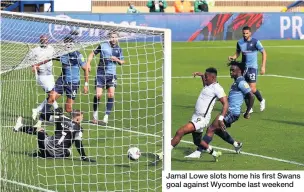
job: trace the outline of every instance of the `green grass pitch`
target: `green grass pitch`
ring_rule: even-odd
[[[263,113],[259,111],[259,102],[255,98],[254,108],[254,112],[251,116],[251,119],[247,120],[242,117],[228,129],[229,133],[237,140],[243,142],[243,151],[248,153],[240,154],[235,154],[232,146],[226,143],[215,135],[211,145],[225,149],[218,149],[224,152],[218,163],[214,163],[212,158],[209,154],[204,153],[201,158],[196,160],[187,159],[183,158],[197,148],[192,143],[192,136],[188,135],[184,137],[182,142],[172,151],[172,169],[177,170],[292,170],[304,170],[304,152],[302,149],[304,145],[303,137],[302,133],[304,126],[302,115],[304,111],[301,106],[303,102],[304,76],[302,72],[304,68],[303,63],[304,54],[303,49],[303,41],[262,41],[267,53],[267,64],[266,71],[267,75],[264,76],[258,75],[257,87],[266,101],[266,109]],[[190,78],[193,71],[203,71],[208,67],[212,66],[217,68],[219,73],[218,81],[224,88],[227,95],[233,81],[229,76],[229,69],[226,65],[228,56],[234,54],[236,41],[226,41],[228,42],[175,43],[173,47],[172,111],[172,136],[174,136],[177,129],[181,126],[189,121],[193,113],[196,100],[202,88],[200,78]],[[212,114],[212,118],[221,111],[221,106],[218,101]],[[259,54],[259,63],[261,63],[261,54]],[[277,75],[272,77],[270,74]]]
[[[1,128],[1,162],[6,164],[6,170],[1,170],[2,177],[15,181],[52,190],[65,191],[81,190],[86,191],[156,191],[161,189],[161,172],[162,162],[155,163],[155,157],[153,153],[161,151],[162,145],[162,96],[162,79],[152,80],[156,76],[161,76],[161,62],[156,59],[162,56],[160,52],[154,53],[156,47],[151,45],[150,49],[124,51],[128,62],[133,64],[119,68],[120,79],[117,88],[115,110],[107,127],[85,124],[84,143],[88,154],[97,160],[99,164],[91,164],[79,161],[77,151],[73,148],[73,157],[65,160],[54,160],[34,159],[25,154],[36,148],[36,137],[20,133],[12,133],[9,126],[14,124],[16,117],[20,114],[26,117],[26,123],[35,123],[30,120],[31,109],[46,97],[36,85],[33,74],[28,70],[13,71],[7,75],[1,75],[1,106],[8,106],[1,109],[1,124],[6,127]],[[185,136],[180,144],[172,151],[172,170],[304,170],[304,156],[303,148],[304,142],[301,134],[304,124],[302,120],[303,109],[301,109],[303,92],[303,45],[302,41],[262,41],[268,54],[267,74],[271,74],[299,78],[293,79],[275,76],[258,76],[258,87],[266,100],[266,110],[260,114],[258,100],[255,101],[254,110],[250,120],[241,119],[228,130],[234,138],[244,143],[243,151],[247,153],[237,155],[230,151],[223,150],[223,155],[217,163],[212,162],[212,158],[207,154],[203,154],[202,158],[197,160],[188,160],[183,157],[196,148],[191,142],[191,136]],[[212,66],[217,68],[219,72],[219,81],[227,93],[233,80],[228,77],[230,71],[226,65],[227,57],[235,52],[235,40],[224,42],[172,43],[172,137],[179,127],[189,121],[193,112],[195,103],[201,88],[201,82],[199,78],[191,78],[191,73],[195,71],[202,71],[206,68]],[[91,118],[92,100],[94,93],[94,72],[90,78],[90,93],[86,95],[82,94],[77,97],[75,107],[86,111],[85,116],[87,120]],[[134,145],[138,146],[143,152],[139,162],[128,161],[126,154],[128,147]],[[32,191],[28,188],[4,182],[1,188],[12,191]],[[234,149],[215,136],[212,145],[218,147],[229,149]],[[105,105],[104,96],[100,105],[100,117],[102,118]],[[217,102],[212,117],[219,112],[220,106]],[[53,126],[48,126],[46,130],[52,130]],[[59,76],[58,67],[55,72]],[[65,101],[60,99],[60,105]],[[84,53],[88,56],[89,50]],[[297,166],[294,162],[301,163]]]

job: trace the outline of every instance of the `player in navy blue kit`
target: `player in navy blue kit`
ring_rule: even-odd
[[[256,39],[251,37],[251,28],[247,26],[242,29],[243,34],[243,38],[238,41],[235,55],[231,56],[229,56],[229,60],[236,60],[240,55],[242,52],[242,62],[246,62],[246,69],[244,75],[245,79],[248,83],[250,87],[252,92],[257,98],[260,102],[260,111],[264,111],[265,107],[265,100],[262,96],[258,89],[256,88],[256,84],[258,73],[258,51],[262,53],[262,62],[260,74],[264,76],[266,69],[266,52],[260,41]],[[250,113],[254,112],[251,108]],[[248,103],[248,100],[245,100],[246,103]]]
[[[197,150],[187,157],[192,158],[199,158],[201,151],[205,150],[209,153],[214,157],[217,162],[219,155],[214,155],[218,153],[208,144],[212,141],[214,133],[220,137],[225,141],[230,144],[234,146],[236,153],[240,153],[242,147],[242,143],[234,140],[227,131],[226,128],[231,127],[232,124],[238,120],[241,113],[241,107],[243,103],[244,99],[248,99],[247,109],[244,115],[244,118],[249,119],[250,117],[250,111],[253,105],[254,101],[254,97],[248,84],[243,76],[244,71],[246,67],[244,62],[231,61],[229,64],[230,66],[230,72],[231,78],[235,80],[231,87],[228,97],[229,108],[227,113],[224,117],[220,115],[217,116],[213,122],[209,127],[201,142],[201,146]],[[218,122],[223,120],[224,127]]]
[[[117,79],[116,74],[116,70],[117,64],[121,65],[125,63],[123,54],[122,50],[118,44],[118,36],[116,32],[111,32],[109,35],[109,42],[104,42],[99,45],[89,56],[87,64],[90,69],[92,59],[95,55],[100,54],[100,58],[99,63],[97,68],[97,72],[95,80],[96,94],[93,101],[93,123],[96,124],[98,123],[98,105],[100,100],[102,96],[103,90],[105,87],[107,90],[107,98],[106,111],[103,120],[104,123],[108,124],[108,117],[112,109],[114,102],[114,94],[116,86],[116,81]]]
[[[85,83],[84,88],[84,93],[88,93],[88,79],[89,73],[83,56],[79,51],[75,51],[61,56],[59,59],[62,64],[62,72],[60,76],[56,81],[54,90],[51,93],[49,98],[48,99],[48,104],[51,104],[56,100],[65,92],[67,98],[66,102],[65,107],[66,112],[71,112],[72,110],[72,104],[73,104],[77,94],[80,84],[80,68],[82,68],[84,72]],[[65,45],[68,47],[73,46],[74,41],[72,37],[66,37],[64,40]],[[49,106],[47,106],[45,111],[49,111]]]

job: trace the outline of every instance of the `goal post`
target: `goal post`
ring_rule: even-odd
[[[8,191],[161,191],[162,169],[171,169],[171,151],[165,145],[170,146],[171,124],[171,31],[167,29],[113,24],[66,18],[1,11],[1,44],[0,85],[1,93],[0,116],[0,153],[1,165],[0,180],[1,190]],[[30,70],[32,65],[76,51],[82,54],[86,63],[90,53],[100,44],[110,41],[108,35],[112,32],[118,33],[119,45],[123,52],[125,63],[121,66],[117,66],[117,86],[115,90],[114,105],[109,116],[109,122],[104,125],[96,125],[91,123],[93,112],[93,100],[95,93],[95,81],[96,71],[99,61],[99,54],[93,58],[89,75],[89,94],[83,94],[84,79],[81,68],[80,85],[72,109],[78,109],[84,112],[84,120],[81,125],[84,130],[82,139],[87,156],[98,161],[94,163],[80,161],[79,155],[74,145],[72,145],[72,155],[66,159],[36,158],[29,155],[38,148],[37,136],[19,132],[12,131],[18,117],[22,115],[24,124],[33,125],[37,122],[32,119],[32,110],[45,100],[48,96],[36,81],[37,75]],[[40,46],[39,39],[41,35],[48,36],[48,46],[53,47],[52,55],[42,53],[38,58],[30,52]],[[132,161],[127,156],[127,149],[133,146],[138,147],[142,154],[138,161]],[[98,109],[100,120],[105,112],[107,101],[107,91],[103,90]],[[61,74],[62,65],[59,61],[53,60],[53,73],[55,82]],[[52,123],[44,122],[42,126],[49,135],[53,135],[55,127]],[[63,94],[57,101],[59,106],[64,108],[67,95]],[[165,152],[164,161],[158,161],[155,153]],[[63,40],[67,37],[74,38],[74,43],[68,46]]]

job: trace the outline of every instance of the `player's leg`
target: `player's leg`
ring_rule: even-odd
[[[106,110],[105,115],[103,119],[104,124],[105,123],[108,123],[108,117],[110,114],[112,110],[114,103],[114,97],[115,87],[109,87],[107,90],[107,99]]]
[[[104,115],[103,121],[104,123],[108,123],[108,117],[112,110],[114,103],[114,96],[116,85],[116,79],[117,81],[116,75],[110,75],[106,77],[106,81],[107,95],[107,100],[105,116]]]
[[[65,83],[65,86],[64,87],[67,99],[65,105],[65,110],[67,113],[71,113],[73,109],[72,110],[73,103],[74,105],[74,100],[76,99],[78,88],[79,90],[79,83]]]
[[[234,146],[236,153],[240,153],[241,149],[243,144],[241,142],[235,141],[232,137],[227,131],[227,130],[220,129],[216,129],[215,132],[215,134],[221,138],[228,143]],[[228,112],[224,118],[224,122],[226,127],[227,128],[231,127],[232,123],[236,122],[239,118],[239,116],[236,116],[229,112]]]
[[[33,109],[32,110],[32,117],[35,121],[39,113],[40,112],[42,111],[44,107],[48,102],[48,98],[49,98],[50,92],[54,90],[55,84],[53,75],[50,75],[46,76],[39,76],[38,79],[38,83],[48,95],[48,96],[37,108]],[[53,105],[54,110],[55,109],[59,108],[58,107],[57,101],[55,100],[52,105]]]
[[[202,133],[204,132],[200,131],[202,132],[194,132],[192,133],[193,143],[197,146],[197,150],[195,151],[189,155],[185,156],[185,158],[199,158],[202,152],[206,150],[206,148],[203,148],[200,144],[202,137]]]
[[[185,157],[194,158],[199,158],[202,151],[204,150],[210,154],[214,157],[215,161],[218,161],[218,159],[221,155],[222,154],[220,151],[216,151],[208,144],[212,141],[214,133],[216,129],[220,129],[220,127],[218,122],[219,114],[214,120],[207,130],[205,134],[201,140],[200,138],[200,142],[198,147],[196,151],[191,154]]]
[[[182,137],[187,134],[195,132],[196,130],[194,123],[190,122],[186,124],[181,127],[177,130],[175,135],[171,141],[171,149],[172,149],[177,146],[180,142]]]
[[[256,97],[259,100],[260,104],[260,111],[264,111],[265,107],[265,98],[264,100],[260,92],[256,87],[257,75],[258,75],[257,70],[258,69],[252,68],[248,68],[248,69],[245,75],[245,79],[248,83],[250,87],[252,92]],[[248,99],[245,99],[246,104],[250,103]],[[252,113],[254,111],[251,109],[250,113]]]
[[[92,123],[97,124],[98,122],[98,106],[103,93],[103,87],[105,86],[105,82],[106,80],[104,76],[98,75],[97,75],[95,79],[95,88],[96,92],[93,100],[93,118]]]
[[[44,129],[40,128],[37,133],[38,141],[37,139],[39,150],[39,151],[36,155],[35,153],[32,155],[37,157],[38,156],[44,158],[49,157],[49,156],[45,148],[45,140],[47,136],[46,131],[45,133]]]

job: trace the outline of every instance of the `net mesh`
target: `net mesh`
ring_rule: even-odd
[[[67,19],[56,19],[3,12],[1,16],[1,125],[0,133],[1,175],[1,188],[5,191],[126,191],[161,191],[161,176],[162,164],[157,161],[154,153],[161,152],[162,146],[163,106],[163,86],[164,42],[163,33],[145,29],[130,28],[123,26],[112,26],[102,23],[83,22]],[[34,64],[75,51],[80,51],[86,61],[89,54],[101,43],[109,41],[108,34],[114,31],[119,34],[119,44],[122,49],[126,63],[122,66],[117,66],[117,87],[115,91],[115,103],[107,125],[95,125],[91,123],[93,112],[93,98],[95,94],[95,88],[94,84],[99,56],[95,56],[91,64],[92,69],[89,75],[89,94],[83,94],[84,78],[81,72],[80,87],[72,109],[79,109],[84,112],[84,122],[81,124],[84,130],[82,139],[87,156],[97,161],[96,163],[82,162],[76,149],[72,145],[72,156],[64,159],[40,158],[34,158],[29,155],[37,148],[37,136],[11,131],[18,116],[22,116],[24,125],[32,125],[36,123],[32,118],[32,109],[37,107],[48,96],[38,84],[30,67]],[[29,56],[29,52],[39,45],[39,38],[42,34],[49,37],[49,46],[55,48],[53,54],[35,58]],[[138,161],[133,161],[127,158],[127,150],[132,146],[138,147],[142,154]],[[100,119],[104,113],[107,101],[107,93],[105,89],[98,109]],[[60,76],[62,65],[59,61],[53,61],[53,73],[55,80]],[[52,123],[43,123],[43,127],[49,135],[53,135],[55,127]],[[72,36],[76,42],[71,46],[67,47],[63,41],[66,36]],[[67,95],[62,95],[57,101],[60,107],[64,107]]]

